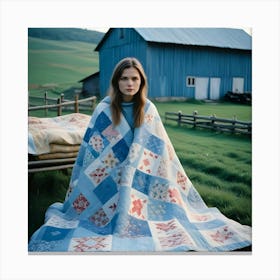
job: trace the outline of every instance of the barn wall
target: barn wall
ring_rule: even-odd
[[[225,93],[232,90],[232,83],[233,77],[244,77],[244,91],[251,91],[251,73],[252,69],[251,64],[251,57],[250,52],[238,51],[214,48],[205,48],[181,46],[162,44],[149,44],[149,49],[147,53],[147,63],[148,75],[150,78],[150,89],[149,96],[181,96],[191,98],[195,98],[195,87],[187,87],[186,82],[187,76],[191,76],[205,78],[221,78],[220,89],[220,97],[224,96]],[[208,89],[210,92],[210,83]]]
[[[99,51],[100,71],[100,86],[101,96],[106,95],[109,85],[112,73],[116,64],[123,58],[130,56],[135,57],[140,60],[144,68],[146,63],[146,49],[147,43],[131,28],[123,29],[124,33],[124,38],[120,38],[120,30],[121,29],[117,28],[112,30],[109,37],[104,43]]]
[[[252,87],[251,72],[252,72],[251,59],[251,51],[242,51],[229,49],[178,45],[146,42],[133,28],[116,28],[111,30],[107,38],[103,43],[99,51],[100,71],[100,86],[101,96],[105,95],[108,89],[111,75],[116,64],[120,59],[129,56],[134,56],[140,60],[147,74],[149,86],[149,97],[172,96],[180,97],[195,98],[196,87],[187,87],[186,82],[187,76],[191,76],[199,78],[209,78],[207,98],[210,98],[210,78],[220,78],[220,84],[219,97],[225,96],[226,92],[232,90],[232,85],[233,77],[244,77],[244,91],[251,91]]]

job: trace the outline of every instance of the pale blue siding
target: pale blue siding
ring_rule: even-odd
[[[186,81],[188,76],[196,78],[209,78],[209,83],[205,98],[210,99],[210,82],[211,78],[220,78],[219,97],[223,97],[227,92],[232,90],[233,78],[244,78],[244,92],[251,92],[252,88],[252,67],[250,43],[251,37],[237,30],[229,29],[228,40],[225,34],[228,29],[208,29],[213,31],[213,38],[210,37],[209,33],[204,41],[212,45],[195,45],[199,41],[203,41],[199,35],[199,29],[187,29],[188,33],[185,32],[186,40],[192,38],[193,41],[185,45],[182,37],[178,38],[178,34],[182,35],[185,29],[181,29],[149,28],[144,29],[130,28],[114,28],[109,30],[99,44],[96,49],[99,53],[100,67],[100,85],[101,97],[106,94],[113,69],[117,62],[121,59],[128,56],[133,56],[139,59],[142,63],[148,77],[149,89],[148,97],[162,97],[167,96],[195,98],[195,93],[196,87],[187,86]],[[163,40],[167,41],[168,37],[171,37],[172,29],[175,33],[174,38],[181,39],[180,43],[162,43]],[[214,47],[215,37],[218,33],[225,36],[216,40],[219,47]],[[205,35],[205,28],[200,35]],[[153,35],[155,39],[152,41]],[[157,34],[162,35],[157,37]],[[236,49],[231,47],[236,46]]]
[[[105,95],[108,89],[112,73],[115,66],[121,59],[126,57],[131,56],[138,58],[144,66],[146,58],[146,53],[147,45],[145,41],[131,28],[123,29],[124,34],[124,38],[120,38],[120,29],[116,28],[117,29],[111,29],[108,38],[105,40],[101,50],[99,50],[100,80],[100,86],[101,96]]]

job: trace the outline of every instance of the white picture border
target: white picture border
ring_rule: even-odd
[[[249,0],[239,1],[131,1],[53,1],[2,0],[0,9],[1,13],[1,97],[0,101],[1,141],[1,163],[0,222],[0,279],[68,279],[119,279],[123,280],[142,279],[224,279],[279,279],[279,220],[279,142],[279,49],[279,4],[278,0],[256,1]],[[120,27],[221,27],[248,28],[252,32],[253,44],[253,199],[253,253],[245,255],[183,255],[28,255],[27,248],[27,214],[28,210],[27,199],[28,192],[27,179],[27,125],[28,87],[27,83],[28,65],[28,44],[27,31],[28,27],[58,27],[105,28]]]

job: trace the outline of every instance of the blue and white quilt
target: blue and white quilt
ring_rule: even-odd
[[[142,126],[132,131],[123,116],[120,126],[112,126],[109,97],[98,104],[93,114],[83,139],[75,165],[73,169],[69,188],[64,203],[56,203],[50,206],[46,213],[45,223],[33,234],[28,247],[29,251],[78,252],[123,252],[198,251],[228,251],[251,245],[251,227],[240,224],[227,218],[216,208],[208,208],[186,174],[176,154],[162,123],[156,108],[153,103],[147,100],[145,111],[145,120]]]

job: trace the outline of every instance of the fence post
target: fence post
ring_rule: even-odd
[[[61,116],[62,114],[62,113],[61,98],[58,98],[57,101],[58,106],[57,109],[57,116]]]
[[[47,92],[48,91],[45,91],[44,96],[44,104],[47,105],[48,105]],[[45,116],[49,115],[48,114],[48,110],[49,109],[45,108]]]
[[[79,105],[78,101],[79,95],[75,95],[75,105],[74,103],[75,107],[75,113],[79,113]]]
[[[93,98],[92,101],[92,109],[95,109],[96,99],[97,98]]]
[[[247,124],[247,130],[249,134],[252,134],[252,127],[251,123],[249,124]]]
[[[215,122],[216,116],[214,113],[211,118],[211,125],[213,130],[216,130],[215,126]]]
[[[178,118],[177,123],[178,121],[178,126],[180,126],[181,125],[182,113],[181,111],[178,111]]]
[[[196,127],[196,123],[198,111],[194,111],[193,114],[193,127],[195,128]]]
[[[233,116],[232,127],[232,133],[236,132],[235,131],[236,117],[236,115]]]
[[[65,102],[64,101],[64,93],[61,93],[61,103]]]

